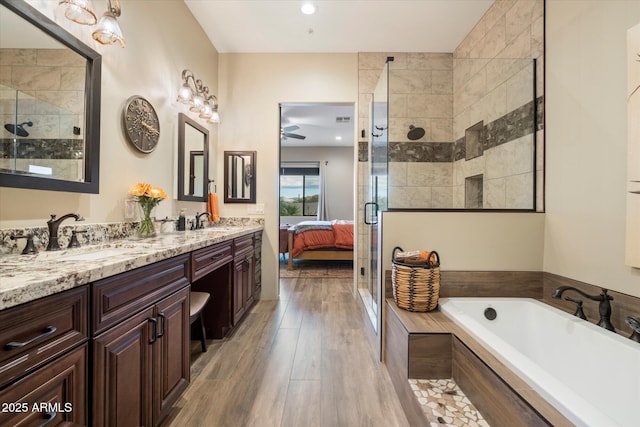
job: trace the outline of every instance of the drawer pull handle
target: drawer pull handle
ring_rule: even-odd
[[[44,427],[50,424],[54,420],[56,416],[56,412],[52,411],[48,411],[50,412],[45,413],[43,417],[43,419],[46,421],[38,426],[39,427]]]
[[[57,331],[57,328],[54,326],[49,326],[45,328],[43,333],[33,338],[23,342],[10,342],[5,345],[5,350],[11,350],[23,347],[28,345],[38,340],[46,337],[51,335]]]
[[[152,331],[151,338],[149,342],[149,344],[153,344],[156,342],[157,338],[157,319],[152,317],[147,320],[152,324]]]
[[[225,257],[226,256],[223,252],[223,254],[219,254],[217,255],[211,256],[210,260],[212,261],[216,261],[221,259]]]
[[[157,338],[164,336],[165,332],[165,328],[166,316],[163,311],[158,314],[158,316],[161,320],[161,331],[162,332],[158,333]]]

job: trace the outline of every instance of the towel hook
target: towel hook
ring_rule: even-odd
[[[208,182],[208,189],[210,193],[211,191],[211,185],[213,182],[214,186],[214,192],[217,192],[217,186],[215,185],[215,181],[214,179],[210,179]]]

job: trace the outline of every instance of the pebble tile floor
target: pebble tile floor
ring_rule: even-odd
[[[449,379],[426,380],[424,379],[409,379],[409,383],[425,414],[430,422],[431,427],[467,426],[472,427],[490,427],[486,421],[453,380]]]

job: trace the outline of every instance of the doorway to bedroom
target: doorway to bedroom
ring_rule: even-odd
[[[279,236],[280,277],[328,277],[353,278],[356,162],[357,156],[354,146],[356,120],[354,103],[280,103],[279,208]]]

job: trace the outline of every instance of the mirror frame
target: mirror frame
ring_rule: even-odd
[[[224,151],[224,203],[256,203],[256,151]],[[242,199],[230,197],[228,193],[229,184],[229,159],[233,156],[246,156],[251,157],[251,174],[250,179],[251,181],[249,199]]]
[[[208,198],[208,191],[209,177],[208,173],[209,161],[209,131],[190,117],[183,113],[179,113],[178,140],[178,192],[177,199],[183,201],[188,201],[207,202]],[[185,130],[187,125],[191,126],[204,135],[204,145],[202,149],[204,165],[203,166],[203,196],[195,196],[187,194],[186,188],[190,183],[185,181],[185,168],[187,160],[191,164],[191,154],[187,155],[186,151]]]
[[[100,116],[101,84],[101,70],[102,58],[100,54],[79,40],[60,26],[31,6],[23,0],[0,0],[0,5],[5,7],[83,57],[87,61],[85,80],[85,124],[84,181],[80,182],[6,173],[0,172],[0,186],[6,187],[99,194]]]

